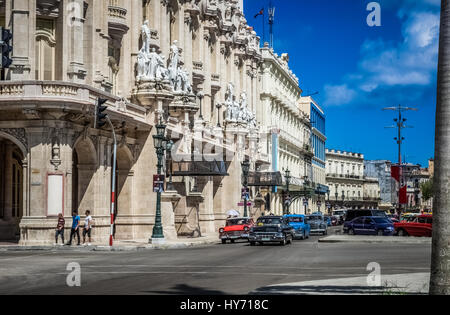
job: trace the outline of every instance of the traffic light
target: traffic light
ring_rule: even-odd
[[[107,118],[107,114],[105,113],[104,113],[107,109],[108,107],[104,105],[107,101],[107,99],[98,98],[96,106],[95,117],[95,129],[100,128],[101,128],[107,123],[106,118]]]
[[[0,68],[9,68],[12,63],[11,54],[13,48],[12,47],[11,42],[12,38],[12,34],[10,30],[0,27],[0,33],[1,37],[0,44],[1,55],[0,64]]]

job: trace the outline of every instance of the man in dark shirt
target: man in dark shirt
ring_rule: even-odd
[[[78,246],[80,246],[80,238],[79,227],[81,218],[80,217],[77,210],[74,210],[73,213],[73,222],[70,237],[69,243],[67,244],[68,246],[72,245],[72,239],[74,235],[76,235],[78,240]]]
[[[60,213],[58,216],[58,223],[56,228],[55,239],[55,245],[59,244],[58,243],[58,236],[61,235],[62,243],[63,245],[64,243],[64,236],[65,220],[63,214]]]

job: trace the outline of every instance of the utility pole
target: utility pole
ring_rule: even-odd
[[[273,35],[273,29],[275,13],[275,7],[273,7],[272,2],[273,1],[270,1],[269,6],[268,13],[269,11],[269,24],[270,42],[270,48],[273,48],[273,43],[274,42]]]
[[[396,107],[390,107],[382,109],[385,111],[389,110],[398,112],[398,118],[394,118],[395,126],[384,127],[387,128],[393,128],[393,129],[397,128],[398,136],[394,139],[398,145],[398,165],[400,172],[400,179],[398,195],[398,213],[400,216],[402,209],[402,205],[400,202],[401,190],[403,182],[404,184],[403,172],[402,149],[402,145],[405,140],[402,134],[403,129],[408,128],[413,128],[412,126],[408,126],[405,124],[407,120],[404,116],[403,113],[407,111],[417,111],[417,108],[404,107],[400,105]]]

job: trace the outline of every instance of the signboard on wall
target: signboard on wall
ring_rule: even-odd
[[[165,176],[163,175],[154,175],[153,180],[153,192],[158,193],[163,193],[164,191]]]
[[[48,175],[47,199],[47,216],[56,216],[61,213],[63,213],[63,175]]]

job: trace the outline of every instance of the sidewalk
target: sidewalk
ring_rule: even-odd
[[[415,273],[411,274],[389,275],[381,275],[381,287],[374,287],[368,286],[367,277],[360,277],[336,279],[302,282],[274,285],[258,289],[251,293],[258,295],[262,294],[266,295],[419,295],[428,294],[430,275],[429,273]]]
[[[168,240],[163,244],[149,244],[148,240],[122,241],[115,241],[112,247],[103,244],[93,243],[92,246],[78,246],[74,245],[70,246],[63,246],[43,245],[23,246],[13,243],[0,243],[0,252],[9,251],[74,251],[95,252],[99,251],[106,252],[135,251],[144,250],[155,250],[178,249],[219,244],[218,236],[214,234],[198,238],[180,238],[176,240]]]
[[[368,236],[360,235],[333,235],[326,237],[319,240],[320,243],[380,243],[403,244],[432,244],[432,238],[418,237],[406,237],[384,236],[374,236],[366,235]]]

